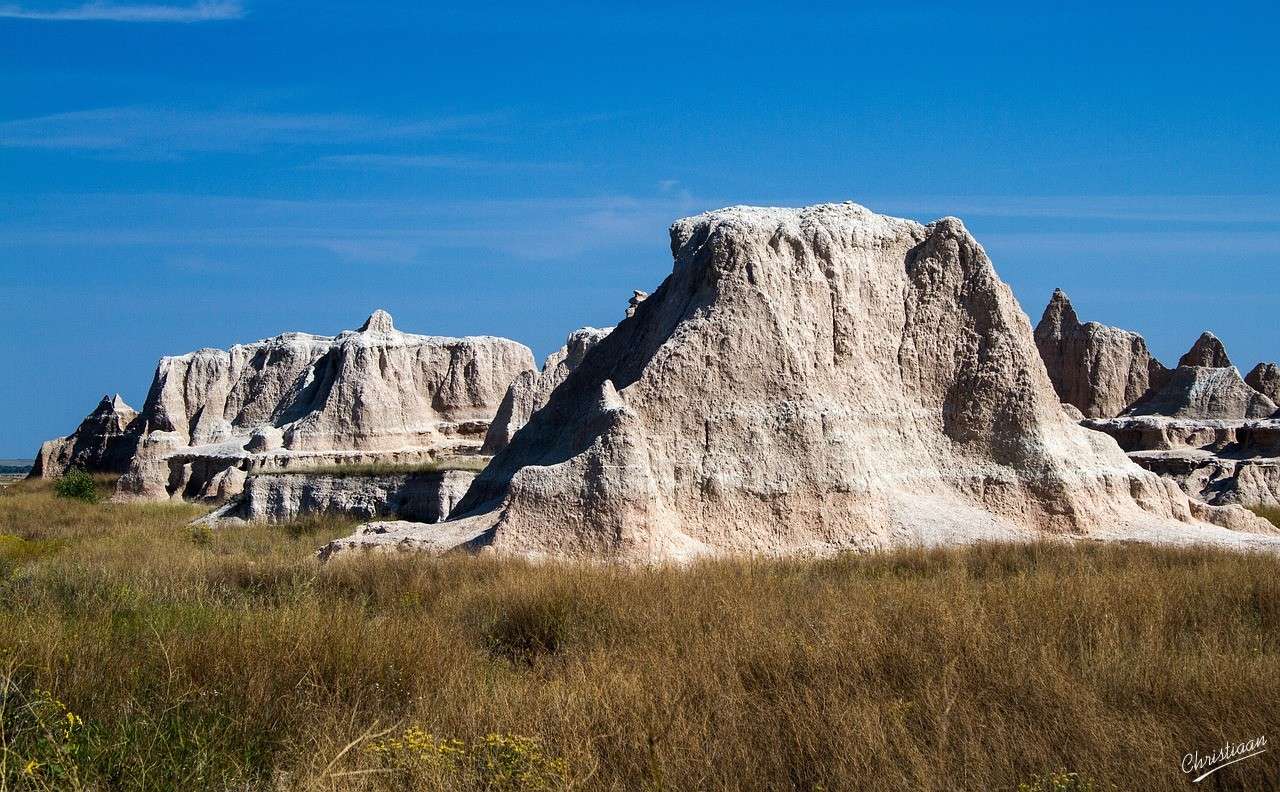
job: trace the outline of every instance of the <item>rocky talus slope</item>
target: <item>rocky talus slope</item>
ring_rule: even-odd
[[[583,557],[648,562],[730,553],[819,555],[908,544],[1051,536],[1276,545],[1270,525],[1243,510],[1195,504],[1173,484],[1131,463],[1113,440],[1080,427],[1066,415],[1038,353],[1029,323],[982,249],[956,218],[945,218],[926,226],[847,204],[793,209],[734,207],[678,221],[670,228],[674,270],[612,333],[597,342],[473,484],[449,521],[432,526],[401,522],[375,524],[326,548],[325,555],[355,547],[467,548],[533,557]]]
[[[1205,331],[1170,372],[1152,358],[1147,391],[1140,393],[1128,388],[1120,399],[1115,372],[1125,369],[1112,363],[1099,364],[1109,356],[1097,353],[1098,346],[1058,344],[1056,326],[1066,304],[1071,319],[1064,326],[1091,328],[1084,335],[1091,339],[1133,338],[1129,345],[1145,354],[1146,345],[1138,335],[1092,323],[1080,326],[1060,289],[1052,296],[1036,336],[1049,373],[1065,402],[1096,406],[1085,414],[1084,426],[1111,435],[1136,463],[1179,484],[1193,498],[1211,504],[1280,505],[1280,423],[1275,396],[1280,388],[1280,367],[1269,363],[1258,364],[1244,379],[1233,365],[1222,341]]]
[[[127,448],[127,453],[98,455],[112,464],[84,464],[90,470],[124,471],[116,497],[152,499],[179,497],[224,500],[239,493],[248,473],[315,466],[415,463],[455,455],[476,454],[509,384],[519,375],[533,370],[532,352],[522,344],[496,337],[448,338],[398,332],[386,311],[375,311],[360,329],[332,337],[292,332],[225,350],[208,349],[161,359],[143,408],[135,415],[121,402],[108,414],[102,405],[73,435],[42,451],[41,475],[59,475],[66,459],[91,459],[88,454],[63,453],[60,448]]]

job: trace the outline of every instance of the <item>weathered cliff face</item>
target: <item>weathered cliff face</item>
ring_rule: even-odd
[[[508,385],[518,374],[533,369],[531,351],[519,343],[492,337],[454,339],[408,334],[395,330],[389,315],[379,310],[359,329],[330,337],[291,333],[225,350],[207,349],[161,360],[142,415],[151,430],[173,431],[189,446],[221,443],[267,424],[281,430],[283,448],[297,450],[389,450],[440,443],[445,437],[476,428],[466,424],[490,421]]]
[[[119,498],[225,497],[236,492],[223,473],[233,468],[245,473],[294,461],[315,465],[385,461],[415,462],[447,454],[477,453],[489,424],[511,380],[533,368],[532,353],[522,344],[496,337],[446,338],[397,332],[388,313],[377,310],[361,328],[331,337],[291,333],[225,350],[207,349],[161,360],[144,408],[134,423],[143,427],[138,449],[118,487]]]
[[[1171,372],[1166,382],[1145,395],[1126,411],[1126,415],[1155,415],[1185,419],[1220,420],[1236,420],[1271,417],[1277,410],[1275,402],[1248,385],[1231,362],[1221,341],[1206,331],[1180,360],[1178,368]]]
[[[113,397],[104,395],[97,407],[86,417],[71,435],[44,442],[33,464],[30,477],[57,478],[73,466],[92,472],[122,473],[127,469],[138,442],[137,413],[117,394]]]
[[[1268,398],[1273,402],[1280,404],[1280,365],[1273,363],[1259,363],[1245,376],[1245,381],[1248,385]]]
[[[455,545],[525,555],[653,561],[720,553],[823,553],[904,544],[1055,535],[1166,539],[1225,535],[1192,517],[1190,501],[1174,486],[1130,463],[1112,440],[1077,426],[1065,415],[1033,342],[1029,323],[976,240],[952,217],[925,226],[846,203],[795,210],[736,207],[679,221],[671,229],[674,271],[630,316],[595,346],[474,483],[448,523],[416,533],[402,527],[333,544],[328,552],[354,545],[404,544],[441,549]],[[1241,510],[1228,510],[1233,524],[1268,529]]]
[[[493,455],[506,446],[515,432],[527,422],[532,414],[543,407],[556,387],[578,366],[588,350],[611,332],[612,328],[600,329],[588,327],[571,332],[564,346],[547,357],[541,371],[530,371],[520,374],[510,385],[488,430],[482,449],[482,454]],[[640,301],[633,297],[634,303],[627,309],[631,312]]]
[[[1093,322],[1081,324],[1067,294],[1056,289],[1034,333],[1035,341],[1052,383],[1061,400],[1079,409],[1084,416],[1093,418],[1116,416],[1153,387],[1160,387],[1169,374],[1164,366],[1150,355],[1144,339],[1138,334]]]

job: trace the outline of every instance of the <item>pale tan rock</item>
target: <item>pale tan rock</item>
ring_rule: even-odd
[[[1030,324],[979,245],[956,218],[945,218],[925,227],[846,203],[797,210],[735,207],[679,221],[670,229],[675,266],[667,280],[584,359],[474,482],[451,521],[417,531],[401,525],[334,543],[324,553],[364,546],[482,549],[531,557],[581,557],[636,561],[678,560],[713,554],[818,554],[906,545],[1054,536],[1276,544],[1272,537],[1237,534],[1197,521],[1185,493],[1129,461],[1112,440],[1073,424],[1063,411],[1034,344]],[[1238,525],[1266,532],[1267,525],[1237,510]]]
[[[527,422],[530,416],[544,405],[554,390],[579,364],[592,347],[611,332],[612,328],[602,329],[587,327],[574,331],[567,337],[565,345],[547,357],[541,371],[527,371],[518,375],[509,387],[486,434],[481,453],[487,455],[495,454],[507,445],[515,432]]]
[[[144,443],[117,488],[119,498],[200,497],[226,489],[211,485],[212,479],[232,467],[248,472],[294,456],[316,462],[357,457],[365,461],[427,461],[444,454],[479,453],[484,434],[513,378],[534,368],[530,350],[519,343],[495,337],[448,338],[400,333],[386,312],[376,310],[358,331],[347,331],[333,337],[291,333],[225,350],[208,349],[160,360],[145,406],[137,419],[146,435],[163,434],[163,443]]]
[[[1054,387],[1062,401],[1076,407],[1088,418],[1117,416],[1154,386],[1159,386],[1167,377],[1167,369],[1150,355],[1144,339],[1138,334],[1094,322],[1080,323],[1067,295],[1060,289],[1055,291],[1035,330],[1035,341]]]

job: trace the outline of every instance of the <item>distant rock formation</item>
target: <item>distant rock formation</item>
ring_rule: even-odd
[[[1244,380],[1232,364],[1222,341],[1206,331],[1180,359],[1178,368],[1166,374],[1119,416],[1087,416],[1082,425],[1112,436],[1137,464],[1175,482],[1194,499],[1212,505],[1280,506],[1280,421],[1270,420],[1280,408],[1267,392],[1276,385],[1277,368],[1270,364],[1260,364]]]
[[[104,395],[97,406],[70,435],[44,442],[31,468],[30,477],[57,478],[73,466],[92,472],[122,473],[127,470],[137,446],[140,431],[137,425],[138,414],[117,394],[113,396]]]
[[[1280,405],[1280,366],[1275,363],[1259,363],[1245,376],[1245,382],[1254,389],[1273,401]]]
[[[1065,414],[1034,345],[1030,325],[982,249],[956,218],[946,218],[926,226],[845,204],[793,209],[734,207],[679,221],[670,230],[675,267],[664,283],[609,335],[598,342],[475,481],[449,521],[431,527],[389,522],[327,546],[323,556],[354,547],[466,548],[538,557],[584,557],[634,561],[674,560],[727,553],[823,555],[845,550],[1052,535],[1277,546],[1269,524],[1240,509],[1194,504],[1174,485],[1130,463],[1113,441],[1075,425]],[[1260,532],[1236,534],[1200,520]]]
[[[513,378],[534,368],[531,351],[519,343],[495,337],[447,338],[398,332],[386,311],[375,311],[358,331],[347,331],[333,337],[294,332],[224,350],[206,349],[160,360],[143,409],[135,415],[123,402],[101,405],[71,438],[47,444],[41,455],[41,475],[51,475],[66,460],[84,460],[86,469],[124,472],[116,496],[123,499],[181,497],[220,500],[237,494],[247,474],[261,470],[337,464],[413,463],[450,455],[478,453],[491,419]]]
[[[547,357],[541,371],[526,371],[517,376],[508,389],[488,430],[481,451],[485,455],[494,455],[507,445],[516,431],[526,423],[532,414],[545,405],[552,392],[579,364],[589,349],[611,332],[612,328],[600,329],[588,327],[571,332],[564,346]],[[627,310],[633,312],[636,302]]]
[[[239,496],[197,521],[202,524],[219,525],[231,522],[257,522],[278,523],[315,513],[338,514],[364,519],[390,516],[425,523],[434,523],[443,520],[465,493],[475,474],[467,470],[444,470],[440,471],[362,475],[339,475],[321,472],[269,473],[249,476]]]
[[[1233,366],[1223,344],[1212,332],[1205,331],[1197,340],[1188,352],[1181,357],[1178,362],[1179,367],[1228,368]]]
[[[1271,417],[1277,410],[1276,404],[1246,384],[1235,367],[1178,366],[1162,387],[1150,393],[1126,411],[1125,415],[1157,415],[1178,418],[1201,419],[1242,419]]]
[[[1145,340],[1138,334],[1093,322],[1081,324],[1067,295],[1059,288],[1054,293],[1034,331],[1035,341],[1055,390],[1063,402],[1074,406],[1086,417],[1111,417],[1119,414],[1153,387],[1159,387],[1168,377],[1167,369],[1149,353]]]

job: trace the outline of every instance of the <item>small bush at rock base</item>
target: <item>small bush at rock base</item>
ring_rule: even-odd
[[[89,503],[96,503],[99,499],[99,494],[92,476],[81,468],[71,468],[56,481],[55,488],[55,493],[60,497],[78,500]]]

